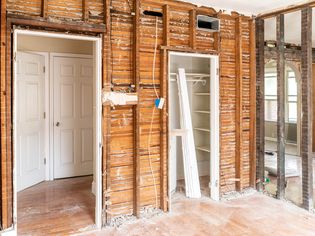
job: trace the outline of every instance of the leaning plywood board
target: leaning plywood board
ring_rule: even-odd
[[[190,198],[200,198],[201,196],[199,178],[196,155],[192,124],[191,114],[189,102],[188,92],[185,71],[186,70],[182,68],[178,68],[178,77],[177,82],[178,84],[179,98],[181,121],[181,129],[187,130],[186,134],[182,136],[183,159],[184,167],[184,171],[186,190],[186,196]]]

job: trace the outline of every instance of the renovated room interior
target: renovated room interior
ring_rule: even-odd
[[[210,0],[71,0],[67,1],[53,0],[1,0],[0,7],[0,166],[0,230],[0,236],[27,235],[305,235],[313,235],[315,228],[314,204],[315,184],[315,36],[315,1],[287,0],[244,1]]]

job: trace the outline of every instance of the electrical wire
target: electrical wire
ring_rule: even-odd
[[[156,210],[158,207],[158,198],[157,187],[155,178],[152,165],[151,154],[151,141],[153,125],[154,118],[155,112],[155,107],[154,105],[151,119],[150,128],[148,142],[148,146],[149,164],[151,173],[153,181],[155,193],[155,200]],[[152,72],[153,74],[153,86],[156,97],[159,99],[159,94],[158,96],[157,90],[155,84],[155,69],[156,59],[157,49],[158,25],[158,17],[156,17],[155,34],[155,38],[154,55]]]

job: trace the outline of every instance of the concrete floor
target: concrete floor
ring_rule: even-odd
[[[173,236],[178,235],[184,236],[197,235],[219,235],[230,236],[240,235],[244,236],[275,235],[279,236],[283,235],[288,236],[293,235],[314,236],[315,228],[315,215],[312,214],[293,205],[256,193],[256,194],[233,200],[226,202],[215,202],[206,198],[199,200],[193,200],[182,197],[177,199],[173,204],[172,212],[168,214],[155,217],[151,219],[139,219],[136,223],[123,226],[117,229],[107,229],[89,234],[94,236],[105,235],[121,236],[132,235],[150,236],[167,235]]]

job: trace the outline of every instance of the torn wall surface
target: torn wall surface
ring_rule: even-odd
[[[12,78],[10,72],[10,56],[11,42],[8,34],[14,25],[39,30],[51,30],[64,32],[85,33],[96,35],[101,34],[103,38],[103,87],[106,92],[136,92],[139,99],[136,103],[112,107],[108,104],[103,105],[103,223],[109,222],[112,218],[126,214],[140,214],[140,210],[149,207],[156,207],[168,211],[168,134],[167,111],[168,107],[167,68],[167,56],[169,51],[194,52],[219,55],[220,65],[220,194],[236,190],[236,175],[243,189],[254,185],[255,181],[251,176],[254,166],[255,153],[250,153],[253,117],[249,115],[255,108],[251,91],[256,78],[251,76],[255,67],[250,64],[254,59],[253,54],[254,48],[250,37],[254,34],[252,18],[234,13],[230,15],[219,13],[210,8],[198,7],[185,3],[165,0],[156,2],[145,0],[140,2],[135,0],[87,1],[86,9],[82,9],[82,1],[76,0],[66,1],[52,0],[43,8],[40,0],[32,1],[8,0],[2,1],[1,28],[1,84],[3,92],[1,98],[1,121],[3,125],[1,129],[2,167],[2,193],[3,228],[9,227],[12,222],[12,153],[10,147],[12,142],[11,125],[6,121],[12,119],[11,108],[12,94],[11,88]],[[193,16],[198,13],[218,17],[221,24],[220,33],[202,31],[195,28]],[[164,109],[154,112],[155,89],[159,97],[166,98]],[[163,13],[163,18],[143,14],[145,10]],[[157,27],[157,44],[156,57],[154,61],[156,25]],[[155,78],[153,82],[152,65],[155,60]],[[241,126],[237,126],[237,120],[242,120]],[[241,152],[235,152],[238,144]],[[5,6],[8,14],[6,19],[5,14]],[[240,90],[237,84],[242,85]]]

